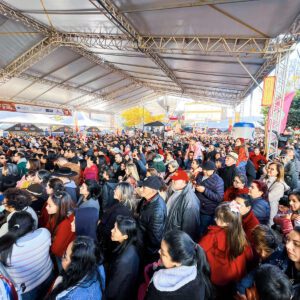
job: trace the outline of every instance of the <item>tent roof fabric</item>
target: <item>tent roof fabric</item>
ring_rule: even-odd
[[[289,49],[295,42],[291,39],[283,39],[278,47],[278,37],[299,32],[300,0],[263,0],[259,1],[239,0],[210,0],[199,1],[191,0],[135,0],[131,1],[111,0],[100,0],[44,1],[44,8],[41,1],[31,0],[22,1],[16,0],[0,0],[0,63],[2,83],[0,87],[0,96],[4,100],[41,105],[48,105],[92,112],[100,111],[112,114],[133,106],[167,95],[192,98],[204,102],[230,106],[238,104],[255,86],[252,76],[259,82],[275,66],[277,51]]]

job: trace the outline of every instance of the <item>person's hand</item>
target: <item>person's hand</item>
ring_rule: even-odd
[[[198,192],[203,193],[205,191],[205,187],[203,186],[196,186],[196,188],[195,188]]]
[[[299,222],[300,222],[300,215],[298,214],[293,214],[292,216],[292,220]]]

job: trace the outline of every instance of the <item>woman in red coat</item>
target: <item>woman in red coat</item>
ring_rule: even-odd
[[[224,287],[235,283],[243,278],[247,272],[246,265],[253,257],[251,248],[248,244],[242,225],[241,215],[240,214],[238,205],[234,202],[229,203],[223,203],[217,207],[215,215],[216,215],[216,226],[210,226],[207,234],[200,240],[199,245],[203,248],[206,253],[209,264],[211,268],[211,280],[213,284],[219,287]]]
[[[248,195],[249,191],[248,187],[246,186],[247,182],[247,177],[243,174],[239,174],[235,176],[233,182],[233,186],[227,188],[224,194],[224,201],[231,201],[235,199],[238,195],[244,194]]]
[[[67,192],[61,191],[63,192],[56,192],[48,198],[47,203],[46,209],[49,215],[49,220],[45,227],[50,231],[52,240],[51,251],[58,259],[60,261],[68,246],[75,238],[75,233],[72,232],[71,228],[71,224],[74,219],[74,210],[75,206],[74,202],[71,197]]]
[[[243,138],[238,138],[235,145],[234,152],[236,152],[238,155],[238,159],[236,163],[237,168],[243,161],[244,166],[245,166],[248,159],[248,155],[249,155],[247,150],[245,146],[245,139]]]
[[[83,172],[83,181],[88,180],[94,180],[99,181],[99,171],[97,165],[96,166],[97,158],[93,155],[88,155],[86,156],[87,166]]]

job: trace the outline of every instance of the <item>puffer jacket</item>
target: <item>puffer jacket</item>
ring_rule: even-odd
[[[157,259],[158,259],[158,250],[159,250],[163,234],[165,230],[166,221],[167,217],[167,210],[166,205],[162,197],[158,193],[152,200],[148,201],[144,199],[140,202],[137,210],[139,214],[138,221],[138,236],[139,244],[143,249],[146,257],[145,259],[151,262],[152,258]]]
[[[201,205],[201,213],[203,214],[210,215],[214,215],[216,207],[217,207],[219,203],[223,200],[224,192],[224,183],[222,179],[219,175],[215,173],[207,179],[203,180],[203,176],[199,176],[197,180],[197,185],[201,185],[205,187],[205,191],[202,193],[195,191],[196,195],[200,201]]]
[[[256,198],[251,200],[251,205],[253,212],[258,220],[259,220],[260,224],[268,225],[269,220],[270,216],[270,203],[262,198]]]
[[[194,241],[198,241],[199,237],[200,227],[200,203],[192,188],[192,186],[189,182],[179,195],[175,200],[170,209],[168,213],[167,221],[166,226],[166,231],[176,229],[181,230],[185,232],[190,235],[190,236]]]

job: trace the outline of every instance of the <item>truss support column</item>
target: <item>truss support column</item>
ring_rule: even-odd
[[[281,123],[283,116],[283,112],[284,100],[286,89],[289,62],[290,52],[285,54],[279,53],[277,58],[276,73],[276,79],[275,92],[271,108],[270,106],[269,118],[267,126],[267,130],[266,134],[267,134],[266,140],[267,148],[267,159],[274,156],[278,156],[278,139],[275,133],[280,134]]]

